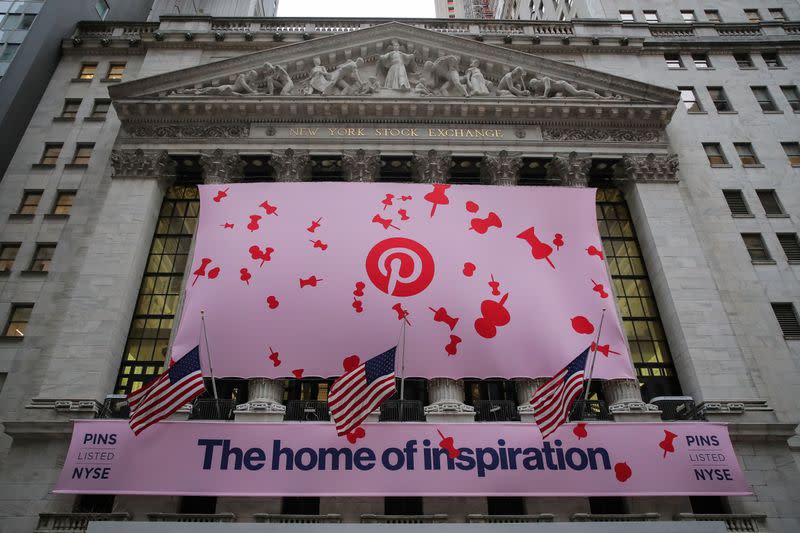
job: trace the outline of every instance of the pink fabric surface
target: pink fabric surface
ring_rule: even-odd
[[[398,361],[404,353],[406,377],[502,378],[551,376],[591,344],[604,307],[606,311],[599,344],[609,355],[598,353],[595,372],[597,378],[629,378],[634,376],[604,260],[594,251],[602,251],[596,219],[594,189],[368,183],[262,183],[200,186],[201,209],[185,302],[171,355],[175,360],[200,343],[204,368],[209,370],[205,342],[201,340],[201,310],[204,314],[214,374],[218,377],[340,376],[343,358],[355,354],[363,361],[397,344],[405,322],[405,344],[399,344]]]
[[[224,422],[162,422],[135,438],[124,420],[76,421],[71,444],[55,493],[166,494],[237,496],[374,496],[393,495],[448,496],[486,495],[557,496],[608,495],[743,495],[749,492],[724,425],[705,423],[596,423],[564,425],[543,444],[538,428],[530,423],[488,423],[454,424],[394,423],[364,424],[364,437],[350,440],[337,437],[332,423],[295,423],[259,424]],[[460,454],[450,465],[445,455],[434,461],[442,440],[450,438]],[[357,465],[354,458],[348,470],[347,456],[361,458]],[[320,449],[330,448],[322,462]],[[341,459],[335,468],[333,453]],[[229,453],[222,454],[226,440]],[[292,469],[286,469],[291,454]],[[589,457],[594,457],[594,470]]]

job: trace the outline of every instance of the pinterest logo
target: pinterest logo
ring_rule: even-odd
[[[383,240],[375,245],[368,254],[366,260],[366,270],[370,280],[379,290],[392,296],[404,297],[416,295],[426,289],[433,279],[435,267],[433,258],[428,250],[422,244],[407,238],[397,237]]]

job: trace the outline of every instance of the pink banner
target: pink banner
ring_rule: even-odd
[[[444,496],[493,495],[562,496],[601,495],[743,495],[749,492],[724,425],[702,423],[627,424],[623,423],[584,423],[565,425],[543,443],[537,427],[526,423],[488,423],[456,424],[394,423],[364,424],[365,437],[352,440],[338,438],[331,423],[260,424],[205,422],[163,422],[135,438],[124,420],[106,421],[76,421],[70,448],[55,493],[163,494],[239,496],[371,496],[394,495]],[[448,458],[450,448],[458,456]]]
[[[596,221],[594,189],[364,183],[261,183],[200,186],[201,208],[195,248],[181,318],[171,356],[177,359],[200,342],[204,365],[208,365],[201,336],[201,310],[204,314],[215,376],[224,377],[340,376],[344,358],[354,354],[365,360],[399,343],[403,323],[406,377],[549,377],[592,344],[602,311],[606,309],[595,372],[597,378],[625,378],[634,376],[605,264]]]

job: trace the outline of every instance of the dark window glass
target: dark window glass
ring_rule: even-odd
[[[525,506],[523,498],[519,497],[488,497],[487,499],[488,515],[525,515]]]
[[[4,336],[24,337],[26,332],[27,326],[29,322],[33,306],[32,304],[13,304],[6,327],[4,331]]]
[[[423,515],[423,501],[422,497],[385,497],[384,502],[384,514],[389,515]]]
[[[115,499],[115,495],[105,495],[93,494],[91,495],[77,495],[73,508],[73,512],[78,513],[112,513]]]
[[[775,191],[770,189],[771,190],[756,190],[757,195],[765,211],[765,215],[785,215],[785,212],[779,200]]]
[[[800,323],[796,312],[792,303],[771,303],[773,311],[785,338],[792,339],[796,339],[800,338]]]
[[[777,111],[777,107],[774,102],[769,91],[766,87],[750,87],[763,113],[764,112],[772,112]]]
[[[22,16],[22,20],[18,29],[23,30],[28,30],[32,25],[36,17],[36,14],[26,14]]]
[[[783,93],[791,108],[795,112],[800,112],[800,93],[796,86],[781,86],[781,90]]]
[[[664,54],[666,64],[669,69],[680,69],[684,68],[682,60],[679,54]]]
[[[283,497],[281,503],[281,513],[291,515],[318,515],[320,512],[320,497]]]
[[[182,496],[180,502],[178,512],[182,514],[215,514],[216,512],[217,498],[212,496]]]
[[[56,245],[54,244],[38,244],[35,251],[29,270],[36,272],[49,272]]]
[[[60,116],[64,118],[74,118],[76,117],[81,103],[81,99],[66,99]]]
[[[741,235],[747,250],[750,256],[752,261],[770,261],[771,257],[760,233],[743,233]]]
[[[754,64],[751,57],[749,53],[734,53],[733,56],[739,68],[754,68]]]
[[[769,68],[779,68],[784,66],[778,54],[776,53],[761,53],[762,57],[765,62]]]
[[[620,497],[589,497],[590,511],[593,514],[627,514],[627,509],[625,503],[624,498]]]
[[[778,240],[786,255],[787,259],[790,263],[796,263],[800,262],[800,242],[796,233],[778,233],[777,236]]]
[[[716,110],[719,112],[729,112],[734,111],[727,97],[725,90],[721,87],[707,87],[708,91]]]
[[[110,100],[104,99],[95,99],[92,111],[90,116],[93,118],[106,118],[107,114],[110,107]]]
[[[693,513],[698,514],[728,514],[730,509],[725,500],[725,498],[717,496],[690,496],[690,503]]]
[[[702,70],[703,69],[711,69],[711,64],[707,54],[703,53],[691,53],[693,63],[696,69]]]
[[[6,243],[4,244],[0,244],[0,272],[10,271],[12,268],[15,260],[20,248],[20,243]]]

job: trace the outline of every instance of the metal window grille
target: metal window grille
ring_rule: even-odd
[[[791,263],[800,263],[800,241],[797,233],[778,233],[777,237],[780,244],[783,249],[788,261]]]
[[[750,87],[753,93],[756,100],[761,108],[762,112],[767,112],[776,111],[777,108],[773,100],[769,91],[766,87]]]
[[[732,215],[750,215],[751,213],[741,190],[723,190],[724,197]]]
[[[771,303],[773,311],[785,338],[789,338],[793,339],[800,338],[800,323],[796,312],[792,303]]]
[[[743,233],[741,236],[752,261],[768,261],[772,259],[760,233]]]

